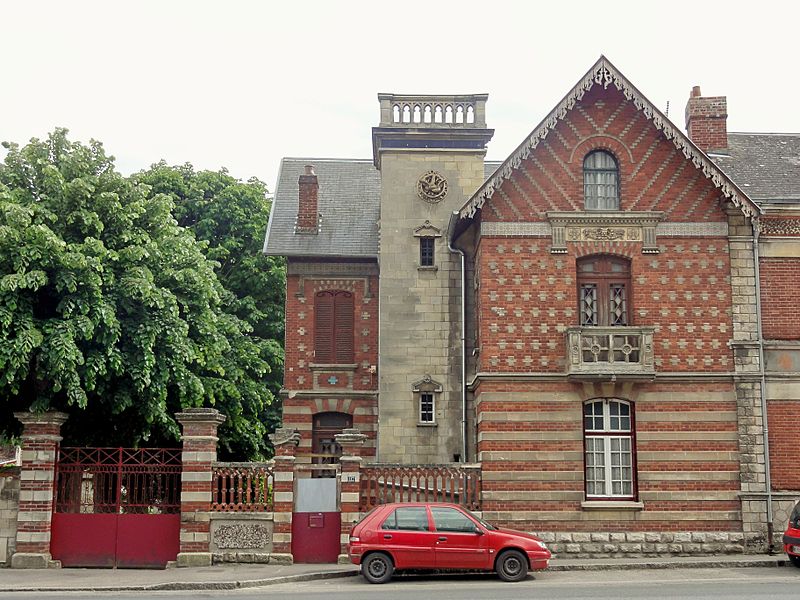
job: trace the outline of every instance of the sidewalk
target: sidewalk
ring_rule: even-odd
[[[229,564],[207,567],[155,570],[111,569],[74,569],[24,570],[0,569],[0,599],[3,592],[42,591],[145,591],[168,590],[223,590],[256,587],[288,582],[356,576],[359,570],[356,566],[331,564],[259,565]],[[650,569],[775,567],[788,565],[786,555],[727,555],[705,557],[635,558],[572,559],[552,559],[549,571]]]

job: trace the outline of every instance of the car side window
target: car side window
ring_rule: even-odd
[[[433,517],[436,530],[440,532],[448,532],[475,533],[477,529],[475,523],[458,510],[444,507],[436,508],[432,507],[431,510]]]
[[[395,509],[382,524],[381,528],[385,530],[400,530],[425,531],[429,530],[427,512],[425,507],[405,507]]]

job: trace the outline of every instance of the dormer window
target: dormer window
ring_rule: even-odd
[[[585,210],[619,210],[619,171],[616,159],[608,151],[597,150],[590,153],[585,157],[583,166],[584,180]]]

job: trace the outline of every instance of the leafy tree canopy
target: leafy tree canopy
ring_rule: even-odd
[[[191,406],[214,406],[229,417],[220,434],[224,454],[255,458],[269,453],[263,416],[273,398],[268,379],[281,364],[279,347],[266,337],[268,324],[278,318],[273,309],[257,306],[258,297],[227,290],[222,282],[223,257],[215,248],[225,249],[236,262],[235,248],[218,241],[228,237],[224,231],[207,242],[196,240],[206,234],[180,225],[188,213],[177,206],[174,192],[149,185],[145,174],[127,179],[114,170],[113,160],[96,141],[86,145],[69,141],[66,130],[57,130],[44,141],[33,139],[26,147],[5,143],[8,153],[0,169],[0,433],[15,434],[14,410],[58,408],[71,414],[64,428],[65,442],[89,445],[175,445],[179,431],[173,413]],[[165,172],[169,169],[160,164],[148,173]],[[245,184],[232,183],[216,192]],[[256,334],[255,324],[265,327]]]

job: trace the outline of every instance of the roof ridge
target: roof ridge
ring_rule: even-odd
[[[461,218],[472,218],[475,213],[514,172],[539,144],[574,107],[594,85],[614,86],[646,116],[653,124],[669,140],[735,205],[747,216],[754,217],[760,213],[759,207],[723,171],[633,85],[605,56],[601,55],[591,68],[482,185],[460,209],[459,214]]]

